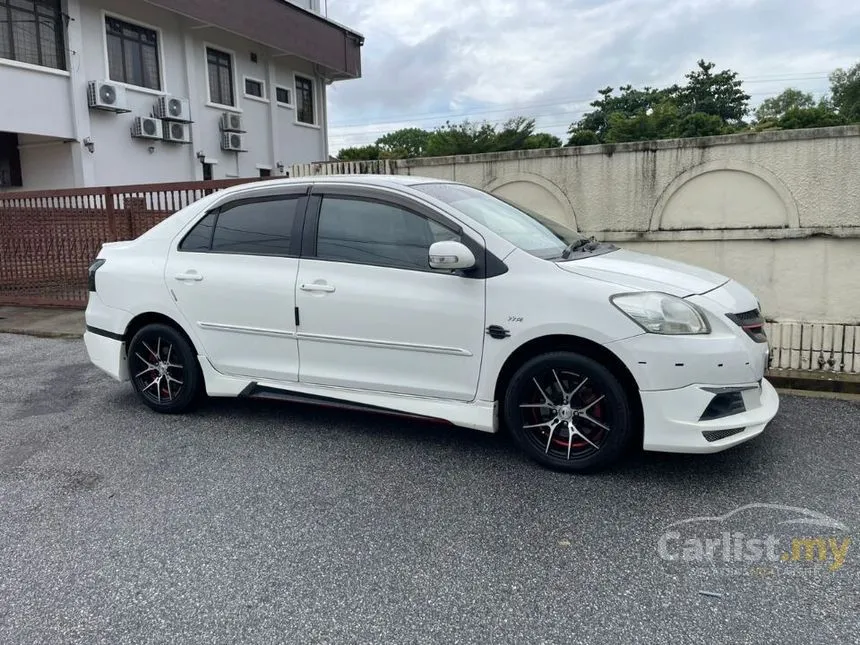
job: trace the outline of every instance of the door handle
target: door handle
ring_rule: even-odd
[[[175,280],[184,282],[189,281],[203,281],[203,276],[195,272],[188,272],[183,274],[178,274],[174,276]]]
[[[300,289],[304,291],[313,292],[325,292],[330,293],[336,290],[334,285],[317,283],[304,283],[300,285]]]

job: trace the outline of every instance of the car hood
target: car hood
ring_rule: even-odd
[[[728,282],[729,278],[705,269],[679,262],[623,249],[595,256],[567,262],[558,262],[557,266],[564,271],[619,285],[627,289],[659,291],[682,297],[708,292]]]

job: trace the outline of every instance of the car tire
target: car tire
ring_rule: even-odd
[[[547,467],[568,472],[592,472],[603,469],[618,461],[629,447],[633,433],[633,416],[629,399],[624,387],[609,369],[592,358],[572,352],[561,351],[539,355],[529,360],[518,369],[507,386],[503,403],[504,420],[511,435],[527,456]]]
[[[176,414],[188,411],[198,402],[202,391],[203,380],[196,354],[189,341],[173,327],[163,324],[150,324],[140,329],[134,336],[129,345],[128,356],[128,366],[130,379],[137,394],[147,406],[159,413]]]

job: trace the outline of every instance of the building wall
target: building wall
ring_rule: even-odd
[[[310,64],[290,56],[274,56],[267,48],[221,30],[196,24],[182,16],[136,0],[67,0],[66,9],[70,18],[68,33],[68,73],[0,62],[0,130],[74,140],[71,144],[34,149],[21,154],[24,190],[57,187],[130,184],[203,179],[203,170],[198,156],[213,164],[213,178],[257,176],[263,167],[277,175],[278,163],[287,168],[292,164],[326,159],[328,154],[324,122],[325,86]],[[162,92],[128,85],[125,89],[129,113],[116,114],[87,108],[87,81],[108,79],[104,19],[105,13],[158,29]],[[206,44],[233,53],[235,111],[244,115],[247,152],[227,152],[220,149],[221,134],[218,124],[224,108],[209,106],[205,52]],[[186,145],[130,137],[134,116],[150,116],[158,97],[164,93],[190,99],[192,144]],[[296,125],[295,109],[278,106],[274,101],[274,82],[285,85],[295,95],[293,75],[298,72],[315,79],[318,127]],[[244,76],[265,81],[267,99],[262,101],[244,96]],[[319,10],[316,0],[294,3],[311,10]],[[93,142],[92,153],[82,144],[87,138]],[[26,103],[25,97],[40,97]]]
[[[64,138],[74,138],[69,92],[69,73],[59,70],[21,64],[13,61],[0,60],[0,124],[0,130],[26,134],[33,134]]]
[[[542,212],[581,231],[629,248],[710,268],[744,283],[759,295],[766,315],[775,320],[860,324],[860,186],[860,126],[704,138],[415,160],[393,163],[394,172],[458,180],[501,195]]]
[[[95,183],[105,185],[152,182],[178,181],[189,179],[192,151],[186,146],[156,141],[131,139],[130,129],[135,115],[149,116],[159,94],[129,85],[126,89],[127,106],[132,112],[119,114],[94,110],[84,112],[84,128],[89,125],[89,134],[96,146],[91,158]],[[183,96],[187,84],[180,31],[182,18],[142,2],[106,1],[98,4],[82,3],[80,24],[84,45],[81,73],[77,81],[77,93],[85,94],[87,81],[107,79],[108,75],[105,47],[104,9],[117,16],[159,28],[159,42],[163,90]]]
[[[28,186],[35,190],[73,187],[73,178],[69,171],[72,166],[72,147],[75,142],[67,142],[29,135],[19,135],[19,151],[22,169],[22,174],[26,174]]]

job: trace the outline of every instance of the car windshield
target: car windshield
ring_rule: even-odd
[[[521,249],[531,254],[544,259],[565,259],[573,249],[584,245],[589,241],[584,236],[550,219],[480,190],[460,184],[450,183],[425,183],[411,186],[455,208]]]

